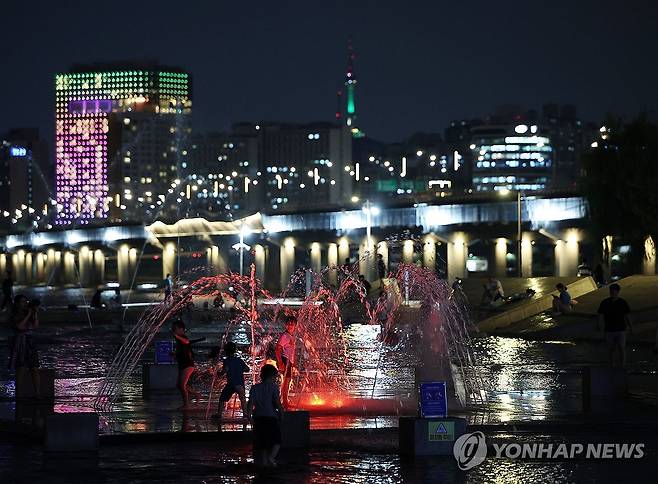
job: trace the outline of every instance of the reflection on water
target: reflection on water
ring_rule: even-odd
[[[605,358],[604,350],[598,345],[533,341],[517,338],[487,336],[473,339],[475,360],[491,389],[490,402],[486,409],[476,409],[472,414],[477,422],[487,422],[534,419],[541,420],[553,415],[573,412],[580,407],[580,384],[579,365],[597,363]],[[57,368],[56,395],[67,400],[62,404],[70,405],[91,406],[92,397],[96,395],[102,377],[125,336],[114,325],[98,326],[93,328],[51,324],[41,328],[37,335],[43,367]],[[417,336],[411,327],[403,328],[397,345],[393,347],[383,345],[377,340],[378,326],[354,324],[347,329],[348,352],[349,398],[383,399],[415,397],[414,367],[419,364],[416,350]],[[221,323],[190,323],[191,337],[207,336],[207,340],[196,351],[200,365],[204,364],[210,347],[218,345],[225,326]],[[142,396],[140,370],[123,387],[123,395],[117,406],[116,411],[134,411],[145,406]],[[4,365],[0,371],[0,398],[13,395],[13,384]],[[248,338],[246,327],[237,326],[231,338],[246,349]],[[0,345],[0,361],[8,361],[8,345]],[[145,355],[146,360],[151,361],[152,351]],[[160,338],[169,338],[168,333],[163,331]],[[175,403],[172,399],[167,405],[175,409]]]

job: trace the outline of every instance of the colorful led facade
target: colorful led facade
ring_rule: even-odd
[[[149,119],[189,113],[191,107],[190,94],[191,83],[188,74],[174,69],[146,69],[96,68],[92,66],[57,75],[55,80],[56,100],[56,195],[58,214],[56,223],[60,225],[84,224],[108,218],[120,187],[115,186],[123,181],[120,171],[113,177],[110,172],[110,166],[124,150],[121,145],[121,133],[129,116],[138,114]],[[181,135],[171,134],[173,138]]]

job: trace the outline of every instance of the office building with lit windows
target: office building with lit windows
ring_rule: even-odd
[[[304,124],[265,123],[252,126],[253,132],[257,134],[259,145],[259,180],[263,183],[262,192],[265,207],[273,211],[317,207],[339,206],[352,197],[354,181],[359,177],[352,159],[352,134],[348,127],[332,123],[321,122]]]
[[[248,124],[248,134],[226,133],[217,133],[195,134],[190,142],[189,170],[197,190],[192,194],[186,211],[192,216],[229,220],[244,213],[252,213],[262,209],[263,203],[260,190],[263,185],[259,182],[259,177],[262,173],[258,166],[258,138],[250,133],[254,125]]]
[[[527,191],[541,191],[549,188],[552,181],[553,169],[553,149],[549,138],[537,124],[511,124],[507,125],[484,125],[475,127],[471,130],[472,184],[474,191],[488,191],[505,189]]]
[[[156,65],[105,64],[73,67],[68,73],[58,74],[55,79],[56,101],[56,149],[55,188],[58,213],[56,223],[60,225],[87,224],[102,221],[142,221],[168,217],[169,212],[176,211],[177,203],[168,190],[183,174],[187,163],[187,146],[190,133],[191,91],[191,78],[184,70]]]

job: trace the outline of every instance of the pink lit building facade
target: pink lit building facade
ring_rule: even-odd
[[[167,198],[168,190],[186,166],[187,144],[190,133],[191,93],[191,78],[182,70],[155,66],[94,65],[75,68],[68,73],[56,75],[56,155],[55,182],[57,209],[56,225],[84,225],[102,222],[140,221],[154,219],[177,206],[175,202]]]

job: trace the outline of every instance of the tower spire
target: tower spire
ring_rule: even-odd
[[[357,80],[354,71],[354,62],[355,56],[352,43],[352,39],[351,36],[348,40],[348,59],[345,82],[346,100],[346,114],[345,119],[346,125],[350,128],[354,128],[356,119],[355,90]]]
[[[356,113],[355,90],[357,82],[354,70],[354,65],[355,55],[352,43],[351,35],[348,40],[348,59],[345,82],[345,124],[350,130],[353,137],[358,138],[365,136],[365,135],[356,125],[356,121],[357,117]]]

